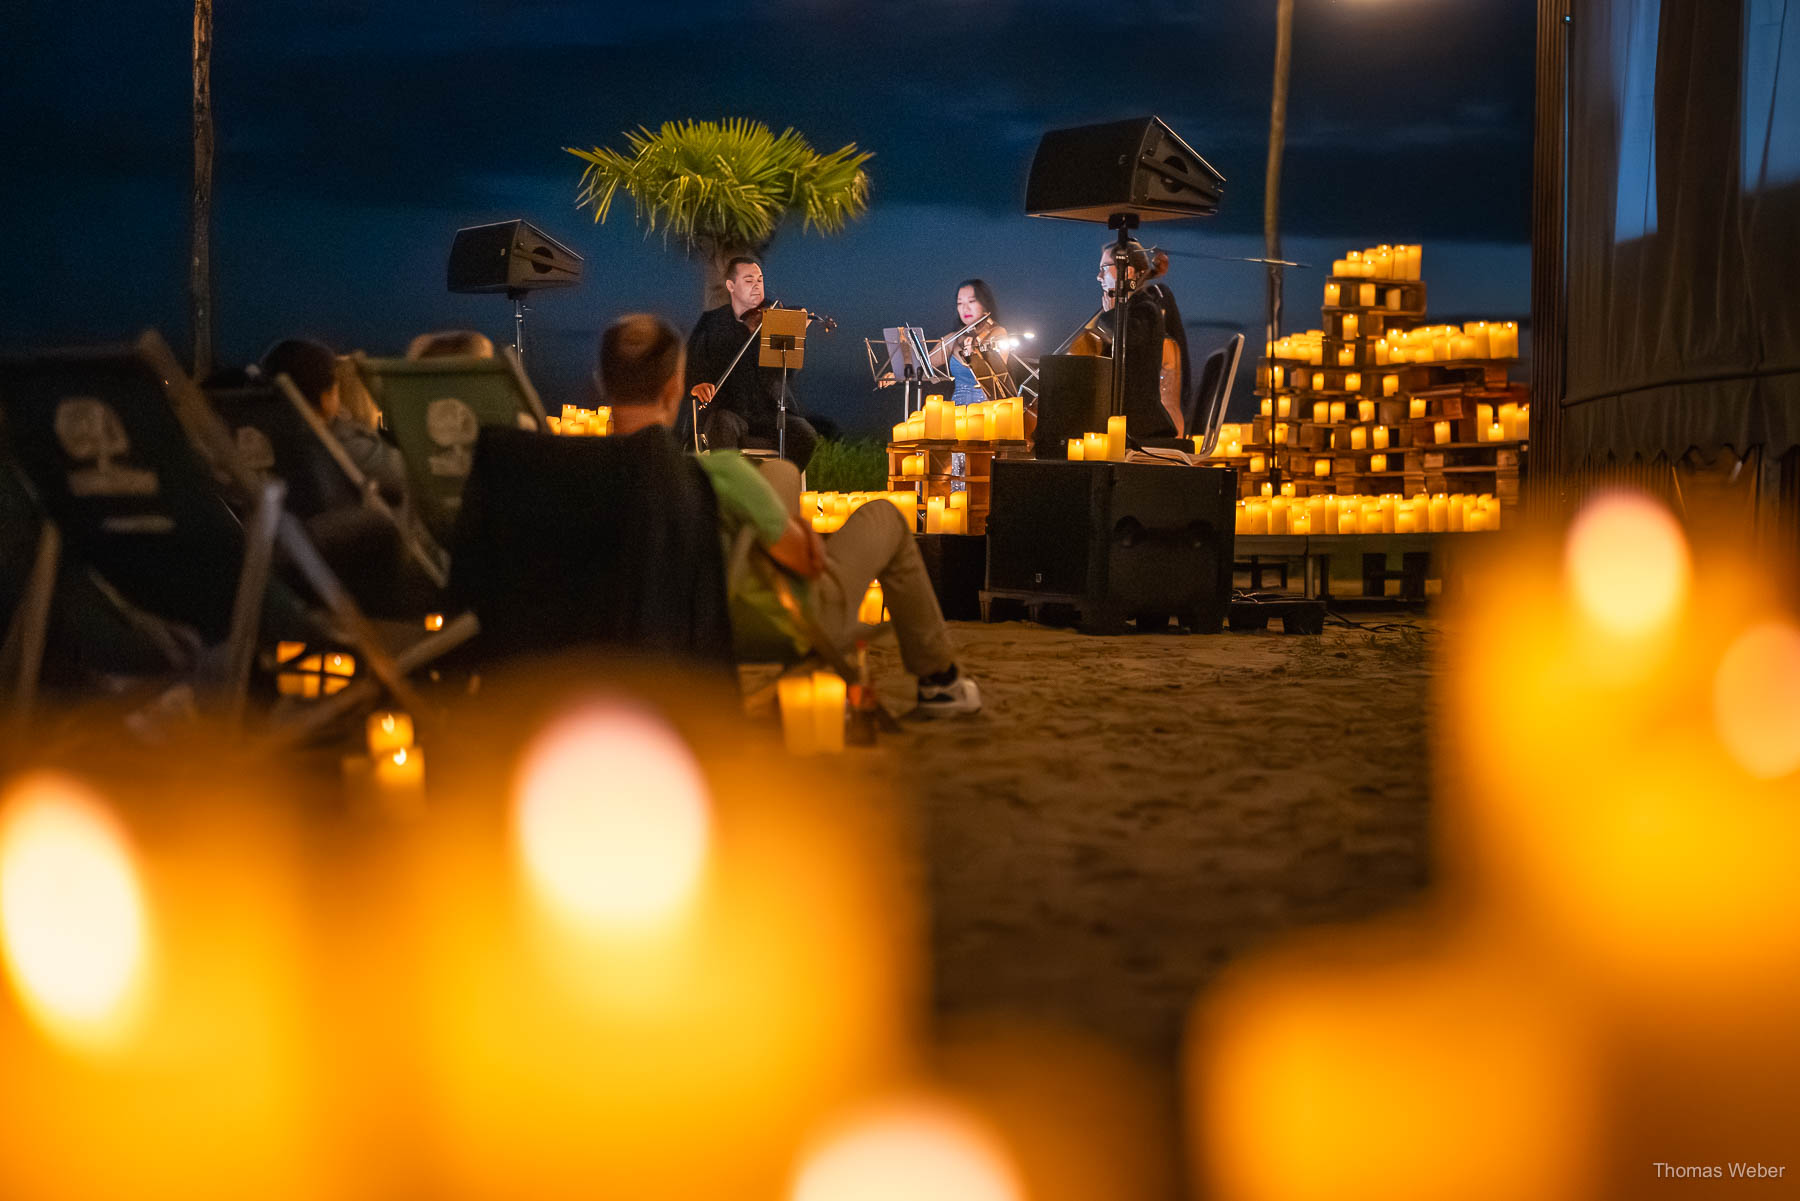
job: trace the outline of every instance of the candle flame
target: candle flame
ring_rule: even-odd
[[[1627,638],[1644,637],[1665,625],[1679,610],[1687,594],[1690,572],[1688,549],[1682,531],[1665,508],[1645,496],[1616,492],[1591,502],[1581,513],[1569,535],[1565,560],[1566,579],[1579,608],[1589,621],[1611,634]]]
[[[145,909],[136,872],[124,834],[100,800],[74,779],[41,773],[21,781],[0,813],[0,938],[8,973],[33,1016],[53,1035],[87,1047],[115,1043],[128,1026],[130,1002],[144,975],[148,950]]]
[[[514,788],[514,831],[523,864],[536,893],[562,916],[594,932],[644,932],[665,924],[684,908],[697,892],[708,857],[711,823],[709,790],[687,747],[660,719],[620,701],[598,702],[559,719],[540,734],[525,755]]]
[[[1718,733],[1732,757],[1748,774],[1759,779],[1777,779],[1800,769],[1800,629],[1784,621],[1771,621],[1755,626],[1738,637],[1724,655],[1714,678],[1714,712]]]
[[[844,1126],[807,1155],[790,1194],[790,1201],[908,1201],[925,1196],[940,1201],[1022,1201],[1024,1192],[1010,1158],[996,1140],[965,1114],[942,1102],[921,1100],[892,1103]]]

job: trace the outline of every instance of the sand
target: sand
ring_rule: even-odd
[[[955,623],[962,660],[983,688],[987,708],[973,720],[910,722],[878,752],[915,777],[929,878],[937,1012],[946,1018],[996,1007],[1043,1016],[1101,1036],[1172,1078],[1181,1026],[1200,989],[1232,960],[1299,926],[1360,918],[1415,899],[1428,879],[1426,708],[1433,632],[1422,624],[1382,633],[1333,627],[1316,637],[1263,633],[1097,637],[1019,623]],[[887,635],[873,658],[883,694],[896,709],[911,707],[911,688]]]

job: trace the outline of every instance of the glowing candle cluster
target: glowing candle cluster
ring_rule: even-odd
[[[1415,244],[1384,245],[1348,252],[1344,258],[1332,261],[1331,275],[1340,279],[1372,279],[1406,281],[1422,279],[1422,246]],[[1328,298],[1327,305],[1336,303]]]
[[[790,753],[800,755],[841,752],[845,746],[846,684],[842,677],[828,670],[785,674],[778,682],[778,700],[785,744]]]
[[[1409,497],[1398,494],[1353,494],[1298,497],[1291,495],[1267,495],[1268,485],[1264,496],[1238,500],[1235,517],[1235,533],[1249,535],[1280,534],[1384,534],[1489,532],[1501,530],[1501,506],[1492,494],[1419,494]],[[1325,466],[1317,475],[1329,474],[1331,459],[1318,459],[1315,464]],[[1293,486],[1284,484],[1284,493]]]
[[[909,490],[896,491],[862,492],[806,491],[800,495],[800,516],[818,533],[831,533],[841,528],[851,514],[869,503],[884,502],[892,505],[908,523],[909,528],[916,526],[919,503],[918,494]],[[904,470],[902,474],[920,474]]]
[[[895,442],[920,441],[988,442],[999,441],[1020,441],[1025,438],[1024,401],[1020,398],[1006,398],[956,406],[942,396],[928,396],[922,408],[908,416],[907,420],[892,426],[892,437]]]
[[[552,433],[565,436],[607,436],[613,432],[611,406],[588,408],[564,404],[560,416],[548,415],[546,419]]]

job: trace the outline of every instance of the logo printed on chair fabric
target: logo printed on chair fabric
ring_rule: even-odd
[[[429,456],[428,461],[432,475],[453,478],[467,477],[472,467],[472,448],[479,434],[479,421],[474,411],[463,401],[453,398],[438,398],[429,403],[426,413],[427,436],[443,451]]]
[[[155,471],[121,465],[115,461],[129,454],[130,444],[124,425],[111,405],[95,397],[67,397],[58,403],[54,421],[56,435],[67,455],[79,464],[94,463],[93,467],[79,467],[67,473],[67,482],[71,494],[78,497],[151,496],[159,491],[159,479]]]

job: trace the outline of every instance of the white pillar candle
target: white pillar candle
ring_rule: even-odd
[[[1367,445],[1367,429],[1363,426],[1359,425],[1351,428],[1349,450],[1364,450]]]
[[[1353,340],[1358,336],[1359,324],[1359,319],[1357,314],[1353,312],[1347,312],[1341,315],[1341,337],[1346,340]],[[1367,288],[1371,285],[1362,285]]]
[[[1317,424],[1325,424],[1329,422],[1329,402],[1320,401],[1314,403],[1312,411],[1312,420]]]
[[[930,497],[927,501],[925,532],[929,534],[941,533],[945,502],[943,497]]]
[[[1248,471],[1253,474],[1260,474],[1266,470],[1266,458],[1262,455],[1259,454],[1250,456],[1248,467]]]
[[[1108,458],[1115,461],[1122,461],[1127,456],[1127,439],[1126,418],[1122,416],[1110,416],[1107,421]],[[1283,407],[1287,404],[1287,398],[1282,398]]]
[[[1103,461],[1108,458],[1109,443],[1107,435],[1103,433],[1086,433],[1083,438],[1084,444],[1084,459],[1090,461]]]
[[[1449,443],[1451,439],[1451,422],[1444,420],[1440,420],[1434,423],[1434,442],[1441,444]]]
[[[1365,423],[1373,422],[1375,415],[1375,403],[1371,400],[1359,400],[1358,405],[1358,420]],[[1352,375],[1351,379],[1357,380],[1357,386],[1360,387],[1360,379]]]
[[[1341,401],[1334,401],[1330,403],[1329,415],[1332,423],[1340,423],[1346,419],[1346,403]]]
[[[1315,459],[1314,468],[1316,477],[1328,477],[1332,472],[1332,460],[1323,458]]]
[[[1387,469],[1387,454],[1372,454],[1370,457],[1370,466],[1369,470],[1373,473],[1384,473]]]
[[[1336,281],[1328,281],[1324,286],[1324,306],[1334,307],[1339,304],[1340,286]]]
[[[1364,283],[1359,285],[1359,304],[1363,307],[1375,307],[1377,287],[1371,283]]]
[[[1273,428],[1273,442],[1277,445],[1285,445],[1288,441],[1288,426],[1283,423],[1276,423]]]
[[[1409,405],[1409,416],[1413,419],[1420,419],[1426,416],[1426,401],[1422,398],[1410,398]]]
[[[1323,372],[1315,372],[1312,376],[1312,386],[1314,391],[1321,391],[1325,389],[1326,385],[1326,378]]]
[[[1338,356],[1338,365],[1341,367],[1355,366],[1355,349],[1351,346],[1344,346],[1339,349]]]
[[[1266,397],[1261,399],[1260,406],[1260,414],[1264,416],[1272,416],[1272,400]]]
[[[1277,399],[1275,415],[1280,418],[1289,418],[1292,414],[1292,402],[1290,397],[1282,396]]]
[[[1398,391],[1398,379],[1396,375],[1389,374],[1382,377],[1382,395],[1386,397],[1396,395]]]
[[[1284,385],[1285,371],[1283,367],[1279,366],[1274,366],[1272,376],[1272,383],[1274,388],[1280,388]]]
[[[1385,426],[1374,426],[1372,433],[1372,448],[1378,450],[1386,449],[1389,445],[1389,429]]]
[[[1068,461],[1081,461],[1083,457],[1084,444],[1081,439],[1069,438],[1067,442],[1066,457]]]

